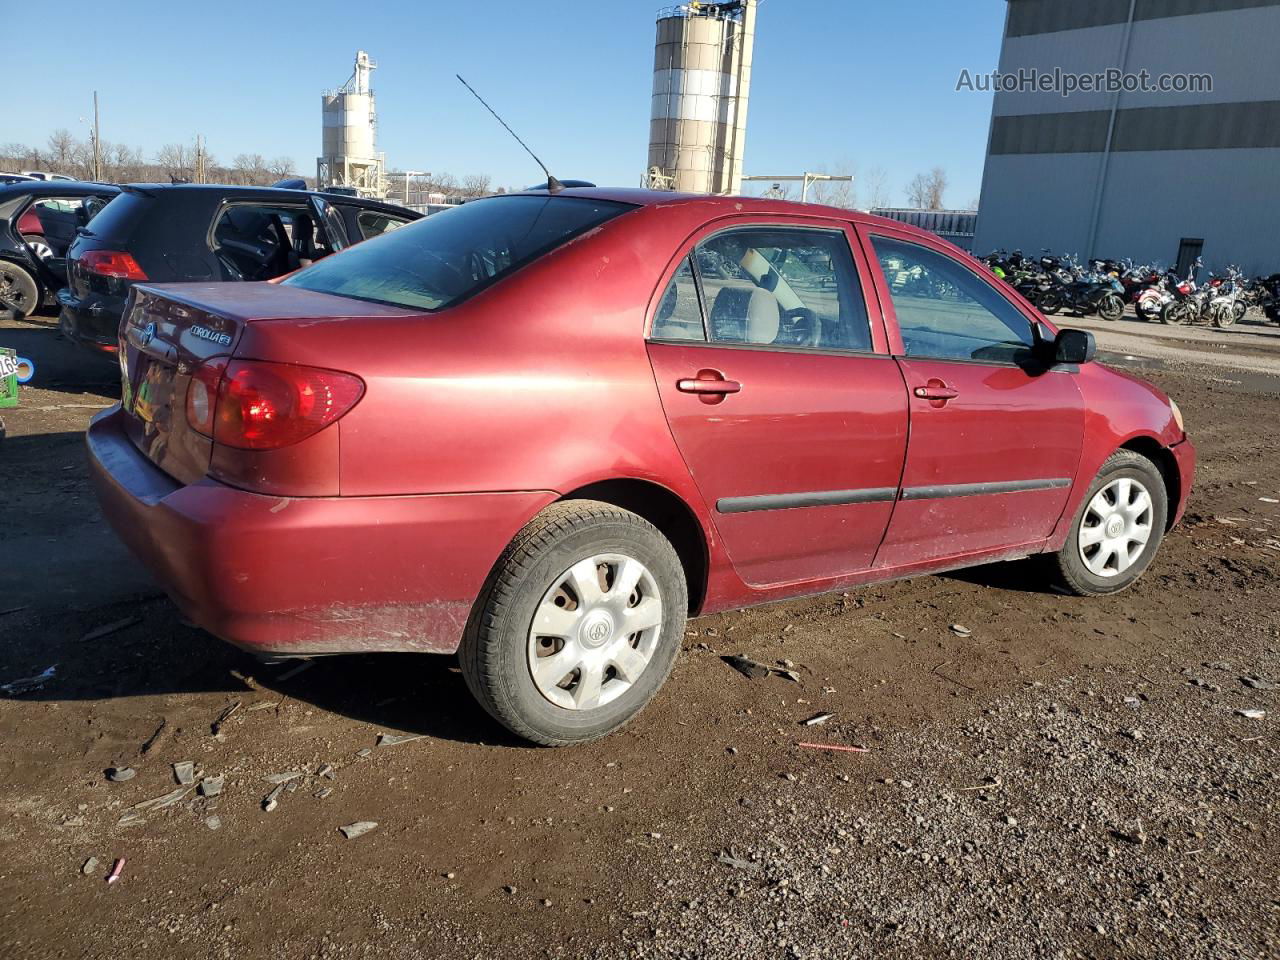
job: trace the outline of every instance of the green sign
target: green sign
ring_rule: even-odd
[[[18,371],[19,367],[16,350],[9,348],[0,347],[0,408],[10,408],[18,406]]]

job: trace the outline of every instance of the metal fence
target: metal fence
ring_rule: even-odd
[[[977,211],[967,210],[924,210],[912,208],[878,208],[869,211],[874,215],[891,219],[933,232],[964,250],[971,252],[977,223]]]

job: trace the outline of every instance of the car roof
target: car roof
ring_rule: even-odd
[[[160,195],[166,193],[195,193],[200,192],[217,193],[230,197],[285,201],[314,196],[320,196],[349,206],[354,205],[395,214],[416,213],[410,209],[397,204],[369,198],[329,193],[322,191],[247,185],[172,183],[130,183],[122,186],[124,190],[149,195]]]
[[[707,220],[739,213],[790,216],[822,216],[866,225],[891,227],[904,233],[937,240],[937,234],[891,219],[856,210],[819,204],[753,196],[692,194],[634,188],[595,187],[591,188],[566,188],[556,192],[556,196],[605,200],[647,207],[698,206],[706,207]],[[547,190],[524,190],[506,196],[547,196]]]
[[[49,181],[34,180],[0,185],[0,202],[12,198],[38,193],[43,196],[56,197],[78,197],[118,192],[121,188],[116,185],[84,181]]]

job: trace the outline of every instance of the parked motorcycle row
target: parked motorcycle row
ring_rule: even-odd
[[[1232,326],[1252,309],[1262,312],[1269,321],[1280,323],[1280,273],[1249,279],[1235,266],[1229,265],[1222,274],[1210,273],[1207,280],[1198,284],[1196,278],[1204,263],[1198,257],[1183,277],[1157,263],[1137,264],[1130,260],[1093,260],[1084,268],[1074,256],[1054,256],[1045,251],[1039,258],[1027,257],[1020,251],[998,250],[982,258],[990,269],[1021,293],[1046,316],[1063,311],[1079,316],[1096,315],[1107,321],[1119,320],[1130,303],[1137,318],[1177,325],[1197,323],[1223,328]]]

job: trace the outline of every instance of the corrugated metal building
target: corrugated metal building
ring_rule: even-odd
[[[999,72],[1007,76],[1029,71],[1093,74],[1113,69],[1132,76],[1145,71],[1153,85],[1164,75],[1208,74],[1212,91],[1072,92],[1014,90],[996,93],[974,248],[980,254],[998,247],[1109,257],[1186,263],[1200,252],[1211,269],[1237,262],[1250,275],[1280,270],[1280,73],[1274,65],[1280,34],[1280,0],[1009,0]]]

